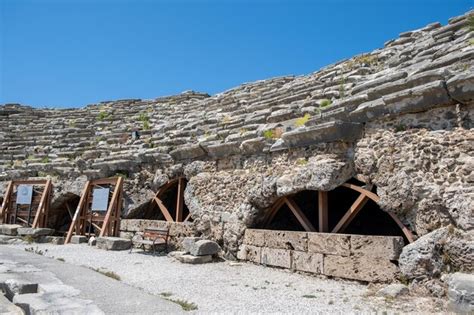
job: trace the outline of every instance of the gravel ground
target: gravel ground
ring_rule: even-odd
[[[198,309],[191,312],[200,313],[287,313],[298,314],[319,312],[324,313],[397,313],[401,312],[426,313],[441,312],[442,302],[420,297],[407,297],[390,300],[374,296],[374,288],[355,282],[330,279],[295,273],[285,270],[254,265],[249,263],[222,262],[200,265],[192,265],[182,264],[165,256],[152,256],[138,251],[131,254],[126,251],[119,252],[105,251],[90,247],[84,244],[59,246],[48,244],[33,244],[31,245],[9,245],[21,250],[26,247],[33,247],[43,251],[46,256],[62,259],[67,263],[102,269],[118,274],[123,282],[155,295],[167,296],[171,299],[180,299],[197,305]]]

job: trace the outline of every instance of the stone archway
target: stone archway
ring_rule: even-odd
[[[375,230],[384,232],[384,229],[393,231],[393,226],[396,226],[399,231],[398,233],[405,237],[408,242],[413,242],[414,238],[411,232],[399,219],[396,215],[390,212],[381,210],[377,204],[380,199],[374,191],[373,185],[362,185],[349,181],[330,191],[320,191],[308,190],[283,196],[276,200],[267,212],[266,212],[260,225],[264,228],[272,227],[272,222],[280,216],[280,221],[284,221],[283,223],[291,226],[291,222],[299,224],[303,231],[311,232],[342,233],[348,230],[353,222],[365,207],[370,207],[371,212],[369,214],[365,213],[365,221],[361,225],[375,224],[370,221],[375,220],[380,226]],[[367,230],[361,229],[351,229],[358,234],[366,234]],[[285,226],[274,224],[274,229],[280,229],[285,228]],[[287,214],[281,214],[284,210]],[[293,223],[292,228],[296,227]]]

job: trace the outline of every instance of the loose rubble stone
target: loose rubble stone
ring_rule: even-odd
[[[183,250],[187,253],[190,253],[196,242],[202,240],[200,237],[185,237],[182,242],[182,246]]]
[[[474,311],[474,275],[470,274],[459,273],[455,273],[447,277],[448,289],[448,295],[450,303],[452,308],[454,312],[470,313]]]
[[[18,229],[23,227],[21,225],[11,224],[4,224],[0,226],[0,228],[1,234],[6,235],[12,236],[16,236],[17,234]]]
[[[29,236],[33,237],[46,236],[52,235],[54,232],[54,230],[53,229],[45,228],[22,228],[24,227],[16,229],[19,236]]]
[[[196,256],[191,255],[187,254],[178,254],[172,257],[176,258],[179,261],[183,263],[192,264],[200,264],[212,262],[212,255]]]
[[[381,289],[377,292],[377,295],[385,297],[395,298],[409,293],[409,290],[407,286],[402,284],[391,284]]]
[[[78,235],[73,235],[71,238],[71,244],[76,244],[87,243],[88,241],[87,237],[86,236]]]
[[[211,256],[216,254],[220,251],[220,247],[219,246],[216,242],[208,240],[197,240],[191,247],[189,251],[190,254],[194,256],[207,256],[211,255]]]
[[[115,237],[98,237],[96,243],[97,248],[107,250],[128,250],[130,249],[132,244],[131,240]]]

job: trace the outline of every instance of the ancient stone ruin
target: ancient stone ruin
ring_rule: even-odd
[[[48,226],[59,233],[67,231],[71,221],[68,210],[77,208],[82,188],[87,180],[119,176],[124,177],[124,198],[120,236],[130,238],[151,226],[171,226],[170,234],[176,242],[185,236],[196,236],[217,241],[227,259],[242,259],[264,264],[331,276],[367,281],[389,281],[402,278],[434,294],[439,291],[442,275],[456,271],[473,273],[474,147],[474,50],[472,12],[450,19],[448,26],[434,23],[420,29],[400,34],[399,38],[386,42],[383,48],[333,64],[308,75],[281,77],[244,84],[213,96],[190,91],[177,95],[148,100],[134,99],[102,102],[75,109],[42,109],[16,104],[0,105],[0,197],[5,191],[8,180],[23,178],[52,179],[53,187]]]

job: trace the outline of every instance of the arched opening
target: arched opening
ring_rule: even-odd
[[[379,198],[376,194],[376,187],[364,184],[355,180],[352,180],[328,192],[306,190],[279,198],[267,212],[260,225],[261,228],[279,230],[337,233],[390,236],[402,236],[408,242],[413,242],[413,235],[394,214],[382,210],[377,204]]]
[[[165,220],[171,222],[184,222],[191,221],[191,216],[189,210],[184,201],[184,192],[187,182],[184,176],[170,181],[164,185],[158,190],[153,199],[149,202],[148,206],[143,209],[140,219],[159,220]]]
[[[62,195],[54,201],[52,205],[51,204],[50,215],[48,219],[48,227],[54,229],[56,234],[61,235],[67,234],[70,225],[75,212],[80,200],[80,196],[69,192]]]

